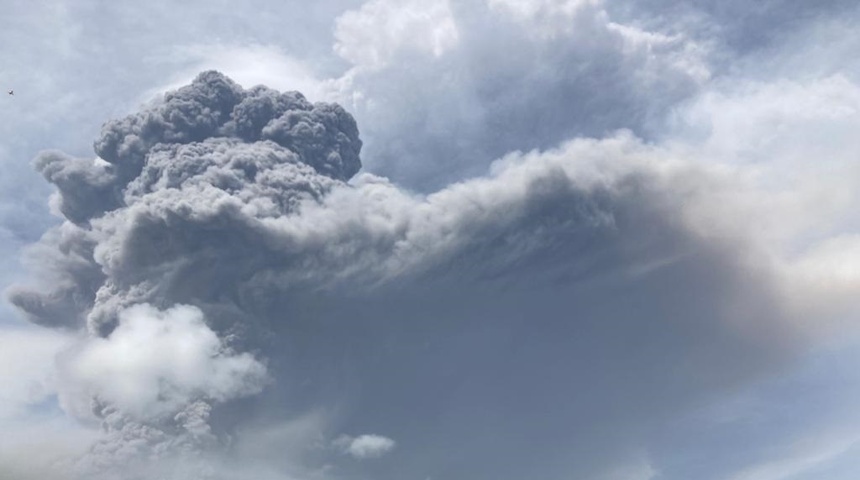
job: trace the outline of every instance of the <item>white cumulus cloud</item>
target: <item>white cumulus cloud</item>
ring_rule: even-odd
[[[356,437],[352,437],[344,435],[335,440],[334,445],[344,453],[358,459],[363,459],[378,458],[388,453],[394,449],[396,445],[395,441],[389,438],[383,436],[371,434],[367,434]]]
[[[176,412],[197,397],[223,401],[259,392],[265,384],[266,367],[248,353],[234,353],[227,350],[214,332],[205,324],[202,312],[195,307],[179,306],[163,311],[142,303],[120,312],[118,327],[106,338],[96,337],[88,339],[65,355],[62,361],[63,400],[67,406],[77,411],[89,403],[89,395],[112,403],[124,412],[139,418],[155,417]]]

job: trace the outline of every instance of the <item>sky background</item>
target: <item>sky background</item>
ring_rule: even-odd
[[[0,476],[18,479],[179,480],[429,479],[758,480],[854,479],[860,471],[860,323],[860,30],[860,8],[852,1],[565,0],[165,1],[2,1],[0,88],[15,91],[0,106],[0,322]]]

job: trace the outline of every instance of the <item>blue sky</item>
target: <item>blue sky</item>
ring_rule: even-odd
[[[0,108],[0,279],[6,292],[0,311],[0,430],[0,470],[14,478],[179,479],[473,479],[478,478],[791,480],[856,478],[860,440],[857,314],[860,289],[860,136],[859,8],[852,2],[656,0],[393,0],[297,2],[115,2],[54,0],[3,5],[0,88],[14,90]]]

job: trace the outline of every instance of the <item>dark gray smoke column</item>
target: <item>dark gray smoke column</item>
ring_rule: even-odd
[[[266,383],[266,367],[246,351],[250,336],[266,330],[253,328],[253,308],[245,308],[247,293],[253,290],[254,278],[273,261],[270,254],[277,246],[266,232],[265,221],[291,216],[302,202],[318,200],[335,185],[342,184],[359,170],[361,143],[354,118],[338,105],[308,102],[299,92],[280,93],[262,86],[245,90],[220,73],[209,71],[140,112],[106,124],[94,148],[100,160],[77,159],[58,152],[42,153],[35,161],[36,168],[58,189],[54,202],[67,221],[48,232],[29,253],[44,281],[40,288],[16,286],[9,293],[10,300],[36,324],[75,331],[86,326],[90,336],[61,362],[61,399],[68,410],[100,421],[107,435],[84,461],[83,477],[101,472],[110,479],[115,466],[134,459],[216,448],[220,441],[209,425],[212,409],[231,399],[258,393]],[[171,308],[185,303],[194,307]]]
[[[94,143],[97,155],[108,163],[72,158],[57,152],[43,153],[35,162],[37,169],[58,188],[59,210],[71,223],[47,234],[39,262],[50,268],[51,292],[17,288],[10,293],[12,302],[26,312],[35,324],[75,328],[95,304],[115,301],[115,292],[137,285],[135,300],[161,303],[163,298],[206,301],[193,284],[178,285],[185,278],[155,278],[179,267],[172,261],[198,253],[188,268],[216,268],[250,252],[234,251],[232,255],[212,255],[214,248],[247,245],[246,239],[230,238],[229,222],[244,222],[238,217],[277,217],[290,213],[302,199],[319,197],[334,184],[348,180],[360,169],[360,142],[354,118],[336,104],[311,104],[298,92],[280,93],[262,86],[245,90],[217,71],[201,73],[190,85],[169,93],[150,109],[105,124],[101,138]],[[98,330],[114,321],[114,314],[97,307],[90,326]],[[122,251],[96,251],[96,244],[110,242],[105,236],[122,235],[125,244],[113,245]],[[157,279],[161,285],[148,285],[146,280]]]

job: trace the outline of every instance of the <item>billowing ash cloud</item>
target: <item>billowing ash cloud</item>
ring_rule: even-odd
[[[217,72],[204,72],[188,86],[168,94],[141,113],[106,124],[94,147],[100,158],[94,161],[72,158],[58,152],[46,152],[34,161],[37,169],[58,188],[55,204],[67,221],[48,232],[30,254],[49,288],[13,287],[9,298],[36,324],[75,330],[87,323],[92,336],[63,358],[64,390],[60,395],[67,409],[85,418],[89,409],[104,422],[112,441],[122,440],[123,447],[97,447],[115,455],[136,445],[173,444],[180,438],[198,443],[209,436],[208,418],[213,405],[261,390],[267,369],[248,353],[235,352],[230,343],[245,337],[229,328],[246,323],[237,284],[252,278],[267,263],[265,243],[272,241],[260,232],[265,219],[280,218],[296,210],[303,199],[317,199],[358,172],[361,143],[354,119],[337,105],[308,102],[299,92],[281,93],[262,87],[245,90]],[[181,303],[204,305],[221,338],[204,323],[204,312]]]
[[[358,130],[352,117],[337,105],[311,104],[299,93],[279,93],[261,86],[246,91],[217,72],[205,72],[189,86],[170,93],[146,111],[106,124],[94,147],[102,162],[73,158],[57,152],[43,153],[35,162],[36,168],[58,188],[57,208],[71,222],[49,233],[44,243],[58,247],[38,254],[56,256],[50,264],[59,285],[47,295],[24,289],[12,293],[12,301],[30,315],[35,323],[59,326],[76,325],[89,310],[99,287],[121,288],[140,283],[140,278],[120,279],[126,275],[138,276],[136,262],[148,269],[163,265],[172,247],[183,248],[167,237],[169,216],[200,213],[192,206],[176,202],[185,192],[194,190],[197,197],[211,209],[207,215],[230,217],[232,208],[253,209],[252,217],[279,216],[293,209],[302,197],[318,197],[338,181],[345,181],[360,169]],[[105,272],[111,253],[100,249],[101,259],[94,258],[100,234],[117,235],[122,228],[132,227],[126,220],[139,224],[153,222],[167,228],[153,237],[134,239],[143,250],[118,272]],[[194,250],[198,246],[186,243],[185,247]],[[234,201],[244,204],[225,205]]]
[[[189,477],[218,478],[205,461],[209,452],[234,461],[253,441],[255,425],[277,425],[316,411],[327,418],[308,436],[321,446],[302,461],[340,473],[342,454],[331,460],[324,453],[341,432],[383,432],[392,438],[357,437],[341,448],[358,457],[389,453],[375,462],[351,462],[356,474],[378,477],[528,478],[538,470],[553,478],[595,475],[624,455],[661,420],[712,391],[736,384],[781,360],[794,344],[767,267],[752,260],[754,248],[740,230],[717,236],[698,229],[710,192],[719,191],[723,178],[623,134],[601,141],[577,140],[543,153],[513,154],[496,162],[490,174],[422,197],[403,190],[383,178],[358,172],[360,143],[353,118],[338,106],[309,103],[298,93],[281,94],[259,86],[246,91],[218,73],[208,72],[136,114],[105,125],[94,163],[53,152],[40,155],[35,165],[58,189],[56,205],[67,221],[47,233],[30,254],[45,283],[39,288],[15,286],[9,298],[37,324],[87,333],[67,355],[60,383],[63,407],[80,417],[101,422],[105,435],[81,464],[85,476],[98,472],[124,479],[115,466],[156,459],[169,466],[176,455],[192,458]],[[297,478],[280,451],[258,462]]]
[[[95,151],[108,165],[70,158],[58,153],[42,155],[36,162],[36,168],[60,190],[60,211],[72,222],[80,224],[125,205],[124,191],[129,182],[141,176],[145,179],[161,175],[164,165],[159,169],[146,159],[155,150],[165,147],[194,144],[209,139],[236,139],[246,142],[271,141],[285,150],[267,149],[286,155],[295,155],[318,172],[335,179],[346,180],[360,169],[359,153],[361,145],[354,119],[339,106],[326,104],[313,105],[297,92],[282,94],[261,86],[244,92],[239,86],[216,72],[206,72],[197,77],[190,86],[167,94],[157,105],[139,114],[105,124],[101,138],[95,142]],[[253,180],[256,172],[247,169],[245,176]],[[186,152],[192,157],[196,152]]]
[[[225,351],[216,335],[204,325],[202,313],[194,307],[177,307],[162,313],[146,305],[138,305],[122,312],[118,327],[106,338],[93,338],[66,355],[61,367],[72,384],[137,417],[150,418],[168,414],[189,403],[198,395],[220,401],[261,391],[266,368],[248,354],[232,355]]]

